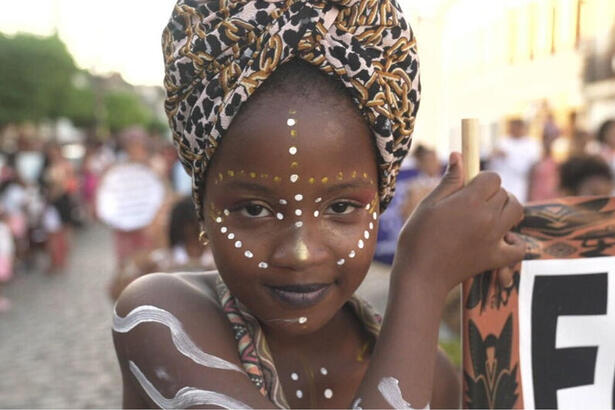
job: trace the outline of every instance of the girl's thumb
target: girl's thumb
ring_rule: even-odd
[[[461,154],[457,152],[452,152],[449,157],[449,160],[446,171],[439,184],[434,190],[430,196],[431,200],[437,201],[450,195],[462,188],[464,183],[463,178],[463,167],[461,159]]]

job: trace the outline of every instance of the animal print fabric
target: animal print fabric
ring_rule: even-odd
[[[350,92],[361,113],[370,125],[378,146],[380,203],[382,211],[392,198],[400,165],[410,146],[420,95],[419,69],[415,38],[395,0],[256,0],[179,0],[163,33],[162,41],[165,64],[166,111],[180,159],[193,181],[193,196],[199,217],[202,221],[201,191],[207,167],[220,141],[240,107],[261,84],[282,64],[294,58],[301,58],[329,75],[339,78]]]

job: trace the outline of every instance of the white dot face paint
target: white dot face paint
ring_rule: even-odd
[[[296,393],[296,397],[300,399],[303,397],[303,392],[301,390],[297,390]]]
[[[366,210],[369,210],[370,206],[370,204],[367,204],[365,207]]]
[[[290,374],[292,375],[290,376],[293,381],[297,381],[299,378],[298,374],[294,372]]]
[[[287,203],[288,202],[284,199],[280,199],[279,202],[281,205],[286,205]]]
[[[343,259],[339,259],[337,262],[337,264],[341,266],[342,265],[345,263],[345,259],[341,258]]]
[[[228,209],[224,209],[223,214],[224,212],[224,215],[228,216],[230,215],[230,211]]]
[[[268,268],[268,264],[265,262],[260,262],[258,265],[259,268],[264,269]]]
[[[290,182],[292,183],[296,183],[298,181],[299,177],[297,174],[294,174],[290,175]]]
[[[303,195],[301,194],[296,194],[294,198],[297,201],[301,201],[303,199]]]
[[[224,226],[220,228],[220,232],[223,234],[224,234],[228,231],[227,227],[224,227]]]
[[[220,217],[218,217],[214,220],[218,223],[221,223],[222,222],[222,218]]]
[[[320,373],[325,376],[328,375],[328,370],[326,368],[322,367],[320,369]]]
[[[299,324],[303,324],[307,323],[307,317],[303,316],[298,319]]]
[[[363,240],[359,240],[357,245],[361,250],[364,246],[364,244]]]
[[[370,235],[368,231],[364,231],[364,237],[366,240],[369,239]]]
[[[326,399],[331,399],[333,395],[332,389],[328,388],[326,389],[325,389],[323,394]]]
[[[290,119],[287,119],[287,125],[291,127],[295,125],[296,124],[296,120],[292,118],[288,118]]]
[[[297,228],[301,228],[303,226],[303,222],[301,221],[297,221],[296,223],[295,221],[295,225]]]
[[[319,211],[314,211],[314,217],[318,217],[319,215]]]
[[[323,200],[321,199],[323,198],[319,197],[315,199],[315,203],[319,203]]]
[[[296,209],[295,211],[295,215],[297,216],[301,216],[302,214],[302,210],[300,209]]]
[[[283,214],[278,212],[276,215],[276,218],[279,220],[283,220],[284,218]]]
[[[293,146],[292,145],[289,149],[289,153],[292,155],[296,155],[297,151],[297,147]]]
[[[244,253],[245,257],[249,258],[253,258],[253,256],[254,256],[252,252],[248,250],[247,249]]]
[[[231,240],[235,238],[234,232],[233,234],[232,232],[228,234],[227,237],[230,241]]]
[[[373,230],[374,226],[374,225],[371,221],[369,224],[369,229],[372,230]]]
[[[353,249],[352,251],[350,251],[348,256],[350,257],[348,258],[354,258],[356,255],[356,253]]]
[[[375,212],[373,212],[372,216],[375,221],[377,218],[377,213]]]
[[[242,242],[238,240],[238,241],[235,242],[234,246],[237,248],[241,248],[242,246]]]

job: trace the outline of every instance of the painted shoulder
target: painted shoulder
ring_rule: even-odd
[[[122,292],[115,306],[115,313],[123,317],[136,307],[144,305],[153,305],[166,310],[180,312],[186,309],[184,305],[188,300],[192,302],[197,301],[200,308],[205,309],[204,313],[217,314],[220,310],[215,291],[216,271],[195,273],[191,272],[165,273],[154,273],[142,276],[135,280]]]

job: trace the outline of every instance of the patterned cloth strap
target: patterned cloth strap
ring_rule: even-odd
[[[281,386],[271,352],[268,346],[262,329],[259,323],[231,293],[223,281],[219,278],[216,287],[217,295],[224,312],[232,327],[237,344],[239,356],[243,366],[250,379],[259,390],[261,394],[270,400],[279,408],[290,408]],[[379,334],[382,318],[368,303],[355,295],[348,302],[358,318],[364,325],[369,334],[373,336],[375,341]]]

